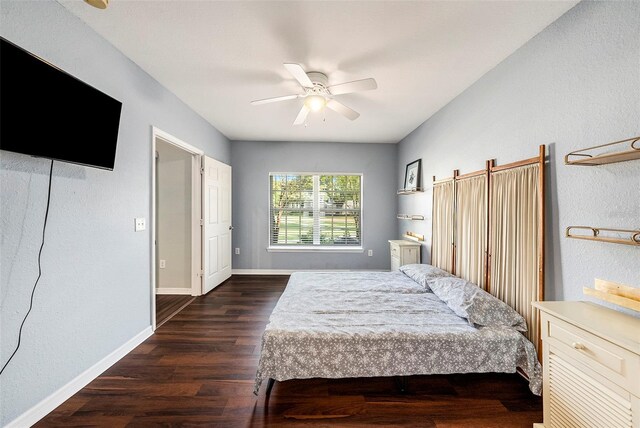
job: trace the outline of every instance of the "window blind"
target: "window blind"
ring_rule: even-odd
[[[270,246],[311,246],[315,247],[328,246],[361,246],[361,221],[362,175],[356,174],[314,174],[270,173]]]

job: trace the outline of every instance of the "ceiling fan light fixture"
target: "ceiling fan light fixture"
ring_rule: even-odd
[[[325,106],[327,102],[327,101],[324,96],[316,95],[311,95],[306,97],[305,101],[305,105],[312,111],[316,112],[322,110]]]
[[[285,67],[301,86],[303,93],[268,98],[251,101],[251,105],[259,105],[295,99],[304,97],[304,102],[292,125],[297,126],[307,124],[306,120],[309,113],[322,111],[325,107],[343,116],[349,120],[356,120],[361,114],[336,100],[334,96],[356,92],[377,89],[377,84],[374,78],[364,79],[327,86],[328,80],[326,74],[316,71],[306,72],[300,64],[292,63],[284,63]],[[107,0],[84,0],[88,1],[109,1]]]

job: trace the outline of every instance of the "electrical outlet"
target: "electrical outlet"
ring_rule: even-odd
[[[368,256],[371,257],[373,256],[373,250],[369,249],[371,250],[368,250]]]
[[[235,254],[238,255],[240,254],[240,248],[235,248]]]
[[[146,219],[144,218],[135,218],[135,231],[138,232],[146,230]]]
[[[159,263],[159,268],[162,269],[166,268],[166,260],[160,260]]]

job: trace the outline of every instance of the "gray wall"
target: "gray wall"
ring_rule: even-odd
[[[303,142],[248,142],[232,141],[231,146],[233,173],[233,247],[241,248],[241,254],[233,256],[233,269],[389,269],[390,263],[388,240],[396,238],[397,231],[395,218],[396,202],[396,144],[354,144]],[[267,252],[269,223],[269,172],[290,172],[328,172],[363,173],[363,222],[362,236],[364,248],[373,250],[373,256],[368,258],[367,253],[285,253]]]
[[[115,170],[111,172],[57,162],[54,166],[51,205],[45,246],[42,257],[43,273],[35,298],[34,308],[25,326],[21,349],[1,377],[0,405],[1,425],[6,424],[94,364],[150,325],[150,223],[146,232],[134,233],[134,217],[150,218],[151,126],[156,126],[202,149],[209,155],[225,162],[230,160],[229,142],[215,129],[93,31],[55,2],[2,1],[0,26],[2,36],[29,50],[123,102]],[[27,310],[31,288],[37,275],[37,258],[46,198],[48,161],[1,151],[0,169],[1,267],[0,281],[1,313],[1,362],[6,361],[16,342],[19,323]],[[53,135],[52,144],[65,136]]]
[[[495,158],[501,164],[536,156],[538,144],[547,144],[550,152],[547,193],[547,236],[546,295],[548,300],[583,300],[582,286],[593,286],[594,277],[640,286],[640,248],[568,239],[563,236],[566,226],[583,225],[629,229],[640,228],[640,161],[635,161],[590,168],[563,165],[563,156],[570,151],[640,135],[640,38],[637,31],[640,20],[640,3],[610,2],[582,2],[505,60],[399,143],[397,183],[402,183],[405,164],[422,157],[425,183],[429,184],[432,175],[444,178],[452,175],[452,170],[458,168],[464,173],[482,169],[485,160]],[[421,231],[431,237],[431,190],[422,194],[400,197],[399,211],[424,214],[429,220],[420,224]],[[404,231],[409,222],[400,221],[399,234]]]

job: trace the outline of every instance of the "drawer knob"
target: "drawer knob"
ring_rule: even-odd
[[[583,343],[578,342],[573,342],[572,345],[573,348],[577,350],[583,350],[587,348],[582,344]]]

